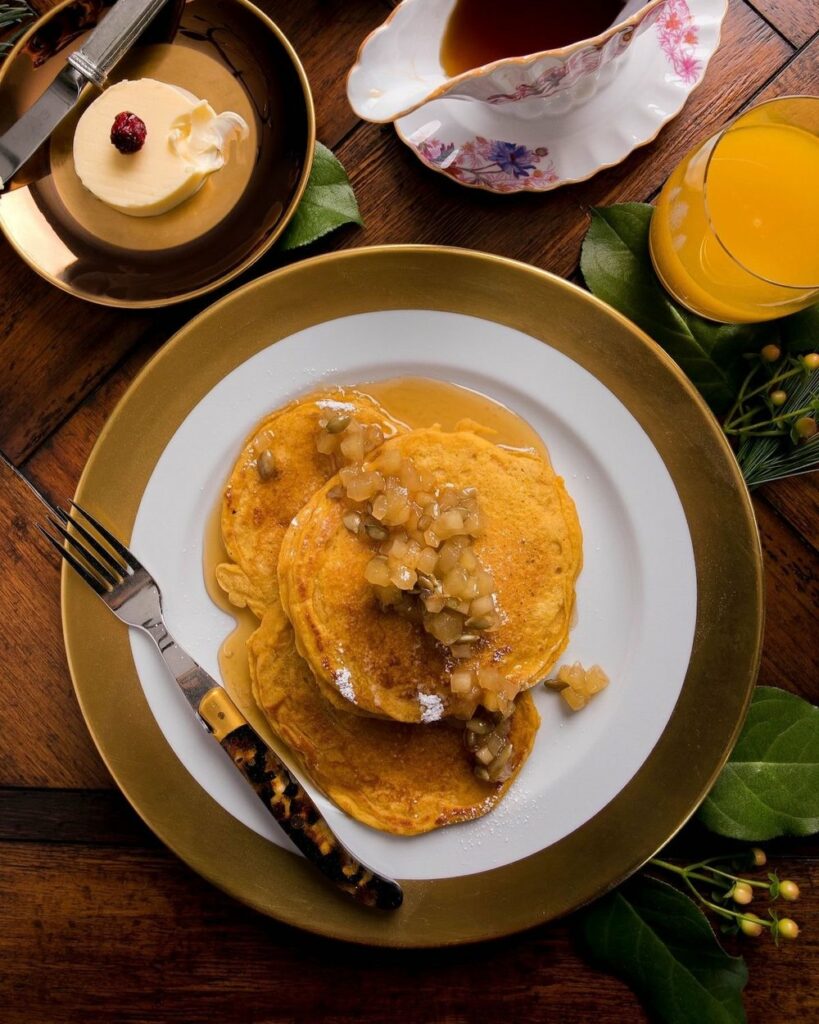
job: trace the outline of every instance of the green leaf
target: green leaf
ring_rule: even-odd
[[[757,687],[744,728],[729,760],[699,811],[699,817],[708,828],[719,834],[742,840],[759,841],[783,835],[806,836],[819,831],[819,709],[799,698],[777,688]]]
[[[315,148],[314,160],[306,189],[293,218],[279,242],[279,247],[284,250],[290,250],[306,245],[345,224],[352,223],[363,225],[355,195],[343,166],[328,148],[317,141]]]
[[[582,247],[581,268],[586,284],[595,295],[607,302],[644,330],[678,363],[716,413],[726,410],[732,403],[746,369],[742,357],[745,352],[760,350],[772,329],[766,326],[744,325],[718,325],[684,310],[670,298],[660,284],[652,267],[648,249],[648,231],[653,208],[646,204],[623,204],[591,210],[591,224]]]
[[[595,966],[609,970],[628,984],[640,998],[652,1019],[667,1024],[740,1024],[745,1021],[741,993],[747,981],[747,968],[742,958],[729,956],[722,948],[706,918],[693,901],[668,884],[642,876],[629,882],[580,913],[579,925],[581,940]]]
[[[792,353],[800,353],[811,352],[819,350],[819,302],[801,312],[790,316],[780,321],[783,341],[788,350]]]

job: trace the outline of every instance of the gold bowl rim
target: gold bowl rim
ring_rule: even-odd
[[[199,288],[161,299],[139,300],[125,300],[103,295],[90,295],[76,289],[40,266],[21,249],[12,235],[7,231],[0,201],[0,230],[13,250],[37,274],[52,285],[76,298],[98,305],[115,308],[142,309],[167,307],[207,294],[237,277],[265,255],[281,236],[293,217],[306,189],[314,158],[316,135],[316,123],[313,97],[305,70],[292,44],[275,22],[249,0],[231,0],[247,9],[265,25],[281,44],[296,72],[301,84],[307,119],[307,135],[303,166],[296,188],[273,231],[242,260],[219,278]],[[78,0],[63,0],[36,19],[19,38],[0,67],[0,95],[11,68],[32,36],[64,9],[74,4]]]

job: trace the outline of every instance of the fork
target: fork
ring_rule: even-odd
[[[398,883],[367,868],[342,845],[292,772],[252,728],[224,689],[175,642],[163,619],[161,591],[155,579],[121,541],[78,504],[71,500],[69,512],[53,505],[0,452],[0,459],[29,487],[46,508],[49,530],[37,522],[37,528],[68,564],[122,622],[148,633],[201,724],[220,744],[293,844],[337,887],[363,905],[394,910],[402,904],[403,892]]]

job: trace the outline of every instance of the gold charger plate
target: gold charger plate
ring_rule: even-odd
[[[108,83],[148,76],[186,88],[221,111],[232,109],[246,118],[251,133],[222,170],[210,177],[195,195],[164,215],[142,218],[125,215],[105,205],[83,187],[73,167],[72,142],[77,119],[98,93],[89,86],[77,106],[15,179],[12,191],[0,197],[0,227],[17,253],[46,280],[75,296],[99,304],[132,308],[165,306],[205,293],[235,277],[264,254],[284,231],[307,185],[315,141],[314,111],[307,77],[292,46],[273,21],[246,0],[174,0],[164,9],[113,72]],[[113,0],[67,0],[34,23],[18,42],[0,71],[0,133],[6,130],[46,89],[69,56],[105,15]]]
[[[430,309],[463,313],[509,326],[546,342],[592,373],[623,403],[650,437],[674,481],[689,526],[697,575],[697,619],[692,652],[682,692],[662,736],[637,774],[602,811],[562,840],[510,865],[464,877],[404,882],[405,905],[392,915],[369,911],[336,894],[304,860],[268,842],[224,811],[183,768],[151,715],[133,663],[128,633],[68,569],[62,579],[63,623],[69,665],[84,718],[109,769],[127,798],[155,833],[197,872],[241,901],[289,923],[333,937],[389,946],[431,946],[470,942],[510,933],[556,918],[605,893],[650,858],[682,826],[711,787],[737,737],[757,674],[763,622],[762,557],[750,500],[735,461],[716,421],[675,363],[630,322],[581,289],[533,267],[489,255],[446,248],[397,246],[353,250],[307,260],[254,281],[219,301],[190,322],[147,365],[113,412],[94,449],[79,484],[76,500],[97,512],[122,536],[129,539],[143,491],[164,448],[194,405],[231,370],[274,342],[310,326],[347,315],[385,309]]]

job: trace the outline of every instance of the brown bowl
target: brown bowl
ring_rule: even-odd
[[[0,198],[0,227],[19,255],[46,280],[77,297],[105,305],[136,308],[168,305],[208,292],[239,274],[270,248],[290,221],[307,183],[315,142],[314,111],[308,81],[294,49],[276,25],[247,0],[190,0],[163,13],[111,75],[109,82],[148,76],[185,87],[220,111],[233,109],[250,125],[250,139],[195,195],[168,213],[146,218],[130,217],[106,206],[83,187],[73,167],[72,138],[78,117],[98,93],[90,86],[78,106],[16,178],[14,188]],[[68,57],[107,12],[113,0],[68,0],[37,21],[19,41],[0,72],[0,134],[7,129],[46,89]]]

